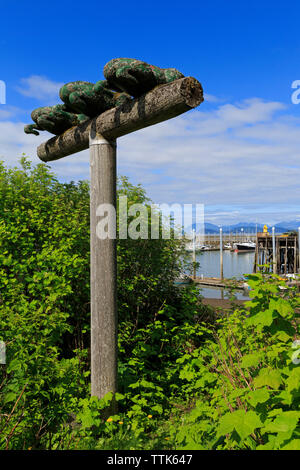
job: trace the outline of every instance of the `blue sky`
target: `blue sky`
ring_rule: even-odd
[[[199,1],[105,2],[54,1],[45,3],[35,1],[11,0],[1,3],[0,49],[1,53],[0,77],[6,84],[6,104],[0,104],[0,157],[8,165],[15,165],[23,151],[37,164],[36,145],[49,138],[49,134],[43,132],[39,137],[24,135],[24,124],[31,122],[30,113],[34,108],[59,102],[58,90],[62,83],[81,79],[94,82],[103,78],[102,71],[106,62],[115,57],[133,57],[163,67],[175,67],[186,75],[194,76],[202,83],[206,100],[200,107],[177,118],[119,139],[118,148],[118,172],[130,176],[133,183],[142,183],[155,203],[204,203],[207,221],[223,224],[245,220],[272,223],[284,220],[300,219],[300,106],[292,103],[292,82],[300,79],[300,37],[299,26],[300,4],[288,1]],[[88,151],[49,164],[61,180],[76,180],[89,178]]]

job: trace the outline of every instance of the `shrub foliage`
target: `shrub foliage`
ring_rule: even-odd
[[[193,286],[179,287],[173,283],[182,268],[182,241],[174,239],[119,239],[117,245],[118,267],[119,369],[118,414],[104,419],[101,410],[107,407],[113,397],[109,394],[101,400],[90,396],[89,377],[90,307],[89,298],[89,186],[87,182],[60,183],[46,165],[40,164],[34,167],[23,157],[20,168],[8,169],[0,165],[0,340],[6,342],[7,365],[0,365],[0,449],[168,449],[300,449],[300,369],[297,338],[299,334],[299,292],[277,276],[260,274],[248,276],[252,299],[242,307],[218,315],[202,305],[199,293]],[[150,202],[142,187],[132,185],[127,178],[119,178],[118,195],[128,197],[128,204],[141,203],[151,213]]]

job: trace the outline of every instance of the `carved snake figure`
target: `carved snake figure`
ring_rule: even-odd
[[[40,107],[36,109],[31,113],[31,117],[35,124],[30,124],[25,126],[24,129],[25,133],[39,135],[39,131],[45,130],[56,135],[58,135],[64,132],[71,127],[77,125],[90,119],[89,117],[83,114],[75,114],[65,105],[57,105],[53,106]]]
[[[39,135],[39,130],[45,130],[54,134],[59,135],[71,127],[87,121],[91,118],[100,114],[108,109],[118,106],[132,99],[129,95],[122,93],[114,92],[105,87],[107,81],[100,81],[95,84],[89,82],[78,81],[64,84],[59,93],[61,100],[66,104],[38,108],[33,111],[31,115],[32,119],[36,124],[26,125],[24,129],[25,133]]]
[[[83,82],[79,81],[75,82],[71,82],[63,86],[60,90],[59,94],[62,101],[71,109],[75,112],[82,113],[92,117],[96,116],[109,109],[120,105],[127,101],[131,101],[131,97],[125,93],[114,92],[108,88],[108,84],[107,81],[101,80],[95,84],[87,82]]]
[[[150,65],[145,62],[136,59],[122,58],[113,59],[104,66],[104,75],[109,85],[114,89],[118,91],[123,91],[134,97],[140,96],[158,85],[165,84],[184,77],[183,74],[174,68],[168,68],[164,69],[156,66]]]
[[[105,65],[104,70],[104,75],[107,80],[100,80],[95,84],[83,81],[77,81],[68,83],[62,86],[60,90],[59,95],[64,104],[43,107],[35,109],[31,115],[34,124],[26,125],[24,129],[25,133],[39,135],[39,130],[45,130],[56,135],[60,135],[71,127],[87,121],[91,118],[96,116],[111,108],[117,107],[124,103],[131,101],[132,97],[136,97],[140,96],[158,85],[164,84],[185,77],[182,73],[173,68],[169,68],[163,69],[146,63],[137,59],[120,58],[112,60]]]

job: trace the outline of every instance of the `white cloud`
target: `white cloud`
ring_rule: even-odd
[[[19,112],[18,108],[12,106],[8,106],[4,105],[5,106],[0,106],[0,120],[6,120],[15,117],[15,115]]]
[[[33,75],[29,77],[20,79],[21,85],[16,88],[18,92],[27,97],[34,98],[38,100],[53,99],[59,100],[59,90],[64,83],[56,82],[52,81],[46,77],[37,75]]]
[[[17,165],[24,153],[35,165],[42,162],[37,156],[36,150],[39,144],[54,136],[47,132],[40,132],[39,136],[24,134],[24,127],[25,123],[20,122],[0,121],[0,159],[9,167]],[[57,161],[47,163],[55,173],[59,179],[66,181],[74,180],[76,181],[89,178],[89,158],[88,151],[84,151],[70,156]]]
[[[23,152],[32,157],[32,160],[37,162],[38,158],[34,158],[35,153],[35,147],[45,139],[40,136],[38,137],[31,135],[26,135],[24,132],[24,123],[16,123],[8,121],[0,121],[0,159],[4,161],[8,166],[16,165]]]
[[[215,96],[210,94],[204,93],[204,100],[207,102],[213,103],[217,103],[221,101],[222,101],[222,100]]]
[[[267,102],[257,99],[250,99],[238,104],[226,104],[213,111],[195,111],[171,121],[138,132],[120,139],[120,167],[124,167],[123,173],[130,172],[142,183],[145,177],[148,191],[155,200],[191,202],[208,204],[269,203],[277,204],[283,202],[288,204],[292,199],[300,204],[300,195],[298,189],[298,182],[300,174],[300,128],[299,121],[282,113],[286,109],[283,104],[276,102]],[[148,174],[153,168],[161,170],[162,175],[155,175],[156,182],[148,186]]]

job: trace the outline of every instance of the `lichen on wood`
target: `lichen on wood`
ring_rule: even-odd
[[[108,140],[114,140],[122,136],[138,130],[164,121],[179,115],[198,106],[203,100],[203,90],[201,85],[194,77],[186,77],[175,81],[162,85],[156,87],[140,97],[115,108],[110,109],[96,117],[90,120],[69,129],[59,136],[50,139],[38,147],[37,153],[39,158],[44,162],[56,160],[61,158],[84,150],[89,147],[89,137],[91,132],[99,134]]]
[[[138,97],[154,88],[155,86],[171,82],[177,79],[184,77],[182,73],[173,68],[168,68],[164,69],[136,59],[119,58],[109,61],[104,68],[104,75],[107,80],[99,80],[96,84],[85,81],[78,81],[70,82],[62,86],[59,92],[60,98],[64,104],[60,104],[53,106],[48,106],[37,108],[32,112],[31,116],[34,123],[26,125],[24,129],[25,133],[39,135],[39,131],[45,130],[56,135],[60,135],[68,129],[101,114],[109,109],[114,108],[132,101],[132,97]]]

